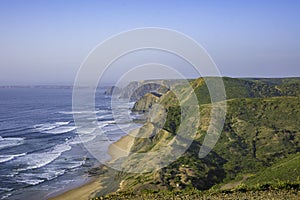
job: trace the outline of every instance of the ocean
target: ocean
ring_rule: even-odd
[[[76,127],[73,119],[72,106],[72,89],[67,87],[28,87],[18,88],[15,87],[11,88],[0,88],[0,199],[45,199],[79,185],[83,184],[89,180],[88,170],[92,167],[100,164],[84,147],[84,142],[92,142],[103,138],[94,134],[88,141],[83,141],[76,132]],[[102,127],[110,142],[116,141],[126,133],[117,126],[113,117],[111,107],[111,97],[103,95],[104,89],[98,89],[96,95],[96,103],[95,107],[98,125]],[[103,146],[103,152],[107,152],[107,146]],[[102,154],[109,159],[109,155]]]

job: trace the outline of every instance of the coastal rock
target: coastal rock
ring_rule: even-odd
[[[136,82],[132,82],[122,90],[120,97],[121,98],[130,98],[131,101],[136,101],[145,95],[145,94],[153,92],[157,92],[159,88],[164,87],[157,83],[146,83]]]
[[[129,98],[134,91],[138,88],[139,84],[137,81],[132,81],[134,82],[130,82],[127,86],[122,89],[120,96],[120,98]]]
[[[109,87],[104,93],[106,95],[112,95],[113,93],[118,94],[121,92],[121,89],[116,86],[111,86],[113,87]]]
[[[148,111],[149,111],[149,107],[150,109],[151,107],[154,103],[158,102],[159,98],[159,97],[152,93],[148,93],[144,95],[140,100],[135,103],[132,110],[135,111],[143,112]]]

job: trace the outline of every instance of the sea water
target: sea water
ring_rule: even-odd
[[[76,126],[73,119],[72,104],[72,87],[14,87],[10,88],[0,88],[0,199],[29,199],[46,199],[53,195],[81,184],[88,180],[87,170],[98,163],[89,153],[84,147],[84,143],[99,139],[95,134],[91,137],[79,137],[76,131]],[[111,142],[115,141],[125,134],[115,122],[111,109],[111,97],[103,95],[103,91],[101,88],[97,93],[95,109],[96,118],[98,124],[105,132]],[[103,145],[104,151],[108,147]]]

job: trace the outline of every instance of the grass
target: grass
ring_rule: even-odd
[[[196,200],[203,199],[281,199],[285,198],[290,199],[298,199],[300,192],[300,182],[279,182],[276,184],[265,183],[255,185],[257,186],[249,187],[245,185],[241,185],[235,189],[231,190],[214,190],[202,191],[194,189],[182,190],[169,191],[165,190],[160,191],[156,190],[144,190],[136,192],[133,191],[119,192],[100,197],[93,198],[90,200],[110,200],[117,199],[121,200],[126,199],[133,199],[131,200],[140,199],[146,200],[159,199],[165,200],[176,199]]]
[[[267,168],[259,172],[255,175],[251,177],[246,180],[245,184],[250,185],[252,185],[264,183],[274,183],[272,182],[279,183],[284,182],[288,183],[290,181],[300,181],[300,166],[299,168],[300,161],[300,153],[296,153],[298,154],[289,155],[288,157],[281,160],[276,163],[270,167]]]
[[[198,99],[201,113],[197,136],[190,147],[180,158],[169,165],[153,173],[131,175],[123,178],[123,191],[103,197],[99,197],[94,199],[246,199],[280,199],[284,198],[295,199],[299,196],[300,156],[300,120],[300,78],[274,79],[237,79],[225,77],[223,79],[226,90],[227,100],[227,114],[222,133],[216,145],[207,157],[199,160],[198,153],[209,125],[211,108],[209,92],[203,78],[189,80]],[[158,131],[150,138],[136,140],[132,149],[136,152],[153,150],[161,147],[165,143],[173,138],[179,130],[179,127],[183,127],[188,132],[193,123],[186,124],[193,121],[186,118],[181,122],[181,110],[177,99],[171,90],[160,97],[158,101],[168,111],[163,131]],[[233,189],[227,190],[219,190],[217,186],[237,180],[243,183]],[[187,88],[177,85],[177,89],[188,97],[184,99],[188,102],[190,92]],[[213,83],[214,78],[205,78],[206,81]],[[243,178],[251,173],[251,177]],[[185,122],[184,126],[179,125]]]

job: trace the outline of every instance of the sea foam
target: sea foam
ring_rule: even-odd
[[[22,164],[20,165],[25,165],[25,167],[21,167],[15,170],[19,171],[23,171],[31,169],[35,169],[40,168],[49,164],[55,160],[60,157],[63,152],[71,150],[71,146],[67,144],[58,144],[48,151],[46,152],[34,153],[28,154],[25,156],[20,157],[14,160],[16,162]]]
[[[61,134],[65,133],[70,132],[76,129],[76,127],[74,126],[66,126],[68,125],[72,122],[71,121],[67,121],[65,122],[60,122],[50,123],[42,124],[38,124],[34,126],[35,129],[42,133],[57,134]]]
[[[20,145],[24,143],[24,138],[11,137],[3,138],[0,136],[0,149],[9,148],[7,147],[12,147]]]
[[[26,153],[21,153],[23,154],[9,155],[0,155],[0,163],[2,163],[10,161],[18,157],[26,155]]]

